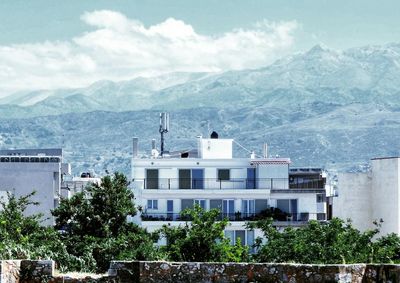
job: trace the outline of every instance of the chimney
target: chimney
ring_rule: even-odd
[[[132,139],[133,143],[133,148],[132,155],[133,153],[133,158],[136,158],[138,155],[138,139],[139,138],[135,137]]]

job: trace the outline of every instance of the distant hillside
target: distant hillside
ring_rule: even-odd
[[[371,157],[399,155],[400,143],[400,44],[391,44],[383,46],[370,46],[338,52],[317,45],[307,52],[290,56],[262,69],[228,72],[220,74],[191,73],[175,73],[154,78],[140,78],[123,82],[102,81],[83,89],[26,92],[2,99],[0,107],[0,144],[1,148],[20,147],[47,147],[64,146],[66,159],[75,164],[75,172],[91,169],[101,174],[105,169],[129,172],[131,137],[139,136],[141,149],[150,149],[151,138],[158,138],[158,113],[165,110],[170,111],[172,123],[171,131],[167,136],[167,146],[173,149],[188,148],[195,145],[194,137],[199,134],[208,135],[208,127],[219,132],[221,137],[232,137],[251,150],[261,150],[262,142],[269,142],[271,154],[291,157],[295,166],[320,166],[341,170],[362,170],[359,164],[365,164]],[[248,154],[242,150],[241,155]]]
[[[321,166],[329,169],[342,170],[361,170],[369,158],[380,156],[388,156],[399,155],[400,143],[400,110],[372,104],[353,104],[346,106],[326,105],[317,102],[295,112],[287,109],[264,107],[218,109],[214,108],[200,108],[171,111],[171,130],[166,137],[166,147],[171,150],[192,148],[196,145],[195,138],[198,134],[208,135],[208,128],[217,131],[222,138],[233,138],[242,145],[261,154],[262,143],[267,142],[270,147],[270,154],[291,157],[294,166]],[[158,111],[154,110],[129,112],[97,112],[68,114],[27,119],[16,119],[2,120],[0,127],[0,144],[2,148],[19,147],[65,147],[65,160],[73,163],[73,169],[75,173],[87,170],[93,170],[100,174],[107,170],[112,171],[116,170],[129,173],[131,152],[131,137],[136,136],[140,138],[139,146],[142,153],[150,151],[152,138],[159,140],[158,127]],[[247,152],[236,146],[236,156],[248,156]]]

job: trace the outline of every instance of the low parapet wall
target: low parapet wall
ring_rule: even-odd
[[[335,282],[400,282],[400,265],[374,265],[364,264],[342,265],[316,265],[294,264],[240,263],[195,263],[181,262],[177,263],[171,262],[112,262],[110,268],[110,273],[118,277],[122,276],[126,282],[238,282]],[[128,278],[131,273],[132,277]]]
[[[68,282],[98,282],[109,283],[162,282],[294,282],[298,283],[309,282],[400,282],[400,265],[376,265],[364,264],[342,265],[320,265],[286,264],[246,263],[219,263],[157,262],[135,261],[115,261],[111,262],[108,274],[88,276],[55,274],[53,261],[38,261],[20,260],[18,261],[1,261],[1,283],[34,282],[51,282],[55,283]]]

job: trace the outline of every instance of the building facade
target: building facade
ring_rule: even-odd
[[[38,213],[43,213],[43,225],[53,225],[54,221],[50,211],[58,205],[59,199],[62,193],[61,186],[63,176],[71,174],[71,169],[69,163],[63,163],[62,149],[22,149],[18,150],[0,150],[0,191],[9,192],[18,197],[23,196],[35,191],[36,193],[31,200],[40,204],[37,206],[30,205],[26,210],[27,215]]]
[[[386,157],[384,158],[376,158],[371,160],[371,167],[369,171],[364,173],[342,173],[338,175],[338,197],[334,197],[333,208],[333,216],[341,218],[345,220],[350,219],[355,227],[363,231],[376,228],[374,222],[382,222],[380,230],[382,235],[394,232],[400,234],[400,157]]]
[[[152,232],[165,224],[174,225],[181,225],[186,222],[181,217],[180,212],[186,208],[190,208],[197,204],[206,210],[217,208],[221,211],[221,218],[226,217],[231,221],[225,232],[233,244],[239,237],[243,244],[252,245],[256,237],[261,236],[260,231],[246,230],[246,222],[266,217],[273,217],[277,226],[300,225],[312,219],[319,220],[326,220],[325,183],[324,178],[317,169],[290,170],[290,158],[270,158],[266,157],[258,158],[253,154],[248,158],[233,158],[233,139],[206,138],[198,137],[196,149],[190,151],[170,153],[160,155],[153,144],[152,156],[148,158],[137,157],[137,139],[134,143],[134,155],[132,161],[132,185],[135,194],[136,202],[141,208],[141,213],[134,220]]]

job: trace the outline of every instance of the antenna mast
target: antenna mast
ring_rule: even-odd
[[[159,131],[161,135],[161,156],[163,156],[164,152],[164,134],[168,132],[169,130],[169,113],[163,112],[164,113],[160,113],[160,124]]]

